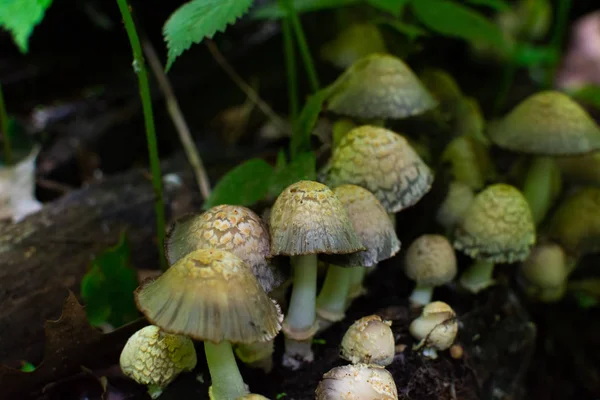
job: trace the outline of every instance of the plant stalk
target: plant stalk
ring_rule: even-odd
[[[3,148],[3,164],[7,166],[12,164],[12,152],[11,139],[9,133],[9,118],[6,109],[2,87],[0,84],[0,129],[2,130]]]
[[[296,256],[292,258],[293,276],[293,286],[286,321],[291,328],[298,331],[304,331],[310,329],[313,325],[315,321],[316,288],[317,284],[317,259],[316,255],[307,255],[303,256]]]
[[[287,77],[290,120],[294,128],[299,114],[298,79],[296,64],[296,55],[293,40],[293,35],[291,22],[289,16],[285,16],[282,21],[282,29],[284,45],[284,49]],[[280,6],[285,9],[287,7],[286,0],[279,0]],[[295,130],[293,127],[292,134],[295,134]]]
[[[155,205],[156,225],[158,240],[159,261],[162,268],[167,270],[168,266],[166,260],[164,251],[165,229],[165,215],[162,182],[162,175],[160,165],[160,161],[154,123],[149,83],[147,74],[141,45],[130,10],[127,0],[117,0],[124,24],[132,49],[134,59],[133,66],[135,72],[138,78],[138,82],[144,117],[148,150],[153,187],[155,195]]]

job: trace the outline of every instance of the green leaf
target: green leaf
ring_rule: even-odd
[[[467,0],[469,3],[480,6],[485,6],[498,11],[504,11],[510,9],[510,6],[506,1],[502,0]]]
[[[392,28],[401,34],[407,36],[411,41],[421,36],[427,36],[428,32],[423,29],[419,26],[397,20],[378,20],[377,23],[383,24],[388,26]]]
[[[25,372],[32,372],[36,370],[36,366],[35,365],[31,363],[26,361],[22,361],[21,364],[20,371]]]
[[[282,167],[276,169],[273,175],[270,183],[269,192],[271,196],[276,197],[287,187],[292,184],[301,180],[316,180],[316,155],[312,152],[301,153],[290,163]]]
[[[316,124],[324,103],[330,95],[333,87],[331,86],[320,90],[309,97],[299,116],[295,127],[295,131],[291,139],[292,155],[298,154],[304,151],[310,150],[310,137]]]
[[[269,190],[270,181],[273,174],[273,167],[262,159],[256,158],[249,160],[229,171],[226,175],[222,177],[215,187],[211,195],[204,204],[204,209],[223,204],[230,204],[246,206],[251,206],[266,196]]]
[[[429,29],[445,36],[461,38],[468,41],[475,42],[484,41],[492,45],[505,49],[506,45],[500,28],[486,18],[486,17],[474,10],[452,1],[444,0],[412,0],[411,5],[416,17]]]
[[[0,0],[0,26],[11,32],[13,39],[22,53],[27,53],[29,38],[33,31],[34,27],[41,22],[48,7],[52,4],[52,0]]]
[[[558,60],[559,54],[554,46],[537,46],[525,43],[521,43],[516,48],[512,58],[513,63],[519,66],[526,67],[545,65],[553,65]]]
[[[220,32],[224,31],[228,24],[231,24],[248,11],[254,0],[192,0],[179,8],[169,17],[164,26],[163,31],[168,50],[168,58],[166,70],[169,70],[176,58],[189,48],[194,43],[200,43],[205,37],[212,38],[216,32]]]
[[[136,306],[133,293],[138,285],[136,270],[131,265],[131,251],[125,234],[122,234],[119,243],[114,247],[108,249],[94,259],[89,270],[82,279],[81,286],[81,295],[86,307],[87,318],[92,326],[99,326],[107,323],[116,328],[136,319],[139,315]]]
[[[410,1],[408,0],[367,0],[367,3],[373,7],[385,12],[389,13],[395,17],[399,17],[401,14],[405,5]]]
[[[350,5],[364,2],[364,0],[293,0],[293,4],[294,8],[298,14],[342,7]],[[252,19],[279,19],[285,17],[288,12],[279,5],[278,1],[274,1],[259,8],[250,15]]]

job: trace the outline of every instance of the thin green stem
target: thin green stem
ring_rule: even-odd
[[[523,188],[523,195],[528,201],[533,218],[537,225],[543,220],[551,206],[556,196],[556,191],[554,182],[556,175],[560,176],[560,172],[557,171],[557,167],[553,158],[540,156],[533,159],[528,169]]]
[[[556,12],[555,28],[552,35],[551,42],[551,46],[555,49],[556,55],[560,54],[566,34],[567,27],[569,22],[569,16],[572,0],[559,0]],[[558,64],[561,58],[557,56],[555,63],[551,68],[546,81],[546,87],[551,87],[552,85]]]
[[[284,46],[285,59],[287,75],[288,94],[289,100],[289,110],[292,126],[295,126],[299,113],[298,80],[296,62],[296,54],[293,39],[293,35],[291,23],[289,16],[282,19],[282,27]],[[282,8],[286,8],[287,6],[285,0],[278,0]]]
[[[329,265],[325,280],[317,299],[317,307],[320,317],[335,322],[343,318],[345,310],[345,306],[349,288],[351,268],[345,268],[334,265]]]
[[[129,7],[126,0],[117,0],[124,24],[132,49],[134,59],[133,66],[138,78],[139,89],[142,102],[146,133],[153,187],[155,195],[155,206],[156,224],[158,240],[158,248],[161,268],[166,269],[168,266],[166,260],[163,246],[165,238],[165,215],[160,161],[154,123],[149,83],[141,45]]]
[[[315,321],[316,292],[317,280],[317,259],[316,255],[292,256],[292,266],[294,275],[292,292],[286,318],[287,325],[293,330],[301,332],[311,329]]]
[[[3,164],[7,165],[7,166],[12,164],[12,149],[10,137],[9,132],[9,118],[6,109],[5,104],[4,97],[1,85],[0,86],[0,129],[2,130],[3,148]]]
[[[209,395],[211,400],[233,400],[248,394],[248,391],[238,368],[230,342],[223,341],[217,344],[209,342],[204,342],[204,346],[207,363],[211,378],[211,386],[209,390]]]
[[[493,277],[494,263],[492,262],[481,260],[477,260],[472,264],[471,264],[465,272],[461,275],[460,282],[463,287],[473,293],[477,293],[482,290],[486,289],[486,288],[495,284]]]
[[[318,91],[320,86],[313,60],[300,19],[294,7],[292,0],[286,0],[287,6],[287,13],[290,19],[291,24],[294,31],[300,52],[309,81],[311,87],[311,91],[314,93]]]

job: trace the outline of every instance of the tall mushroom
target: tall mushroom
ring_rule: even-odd
[[[476,195],[460,224],[456,227],[455,238],[453,244],[456,249],[460,250],[477,261],[463,273],[460,279],[461,285],[472,292],[477,292],[493,284],[493,271],[494,263],[511,263],[526,260],[536,239],[535,226],[528,203],[519,190],[512,186],[505,184],[495,184],[489,186],[481,192]]]
[[[320,319],[321,328],[326,328],[329,324],[343,319],[345,315],[346,304],[350,286],[351,271],[356,268],[364,268],[373,267],[378,263],[395,255],[400,249],[400,242],[385,209],[372,193],[359,186],[346,184],[334,188],[333,192],[340,201],[347,212],[354,229],[366,250],[344,255],[323,256],[323,260],[330,262],[324,284],[317,298],[317,307],[316,312]]]
[[[184,335],[196,340],[204,341],[205,352],[212,383],[209,393],[212,400],[226,400],[235,399],[248,393],[236,363],[231,343],[251,343],[268,341],[275,337],[280,330],[283,317],[278,305],[267,296],[253,274],[251,268],[238,257],[226,251],[215,249],[199,249],[187,254],[156,279],[138,288],[134,294],[138,307],[149,320],[166,332]]]
[[[530,154],[536,156],[530,164],[523,188],[523,193],[530,205],[535,222],[538,223],[542,221],[559,192],[559,171],[555,161],[555,157],[588,153],[600,149],[600,128],[583,108],[565,94],[557,91],[544,91],[532,95],[521,102],[505,117],[489,126],[488,133],[492,142],[498,146],[512,151]]]
[[[284,364],[292,368],[300,367],[301,361],[311,362],[313,357],[311,341],[318,328],[315,309],[317,282],[317,254],[344,254],[365,250],[354,230],[344,207],[339,200],[329,188],[321,183],[310,181],[300,181],[289,186],[278,196],[272,208],[269,226],[272,240],[271,247],[271,255],[290,256],[293,270],[293,287],[287,314],[283,326],[283,331],[286,337],[286,348],[284,356]]]

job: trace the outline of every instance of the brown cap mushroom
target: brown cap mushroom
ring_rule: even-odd
[[[393,333],[390,327],[392,321],[385,321],[380,317],[376,315],[371,315],[359,319],[350,326],[342,338],[340,357],[354,364],[372,364],[384,367],[392,363],[395,352],[395,342]]]
[[[442,351],[451,347],[456,337],[458,330],[458,324],[454,310],[447,304],[443,302],[436,301],[428,304],[423,308],[421,315],[411,323],[409,330],[412,336],[420,342],[414,346],[414,351],[424,347],[423,355],[433,359],[437,358],[437,351]]]
[[[422,160],[403,137],[389,130],[375,126],[365,125],[354,129],[344,136],[338,147],[334,149],[331,159],[320,175],[329,186],[334,187],[344,184],[352,184],[364,187],[374,194],[388,212],[396,213],[415,204],[430,190],[433,180],[432,170]]]
[[[398,400],[398,395],[396,385],[391,373],[381,367],[364,364],[356,364],[336,367],[323,375],[323,377],[316,390],[316,400],[352,400],[356,399],[365,400]]]

